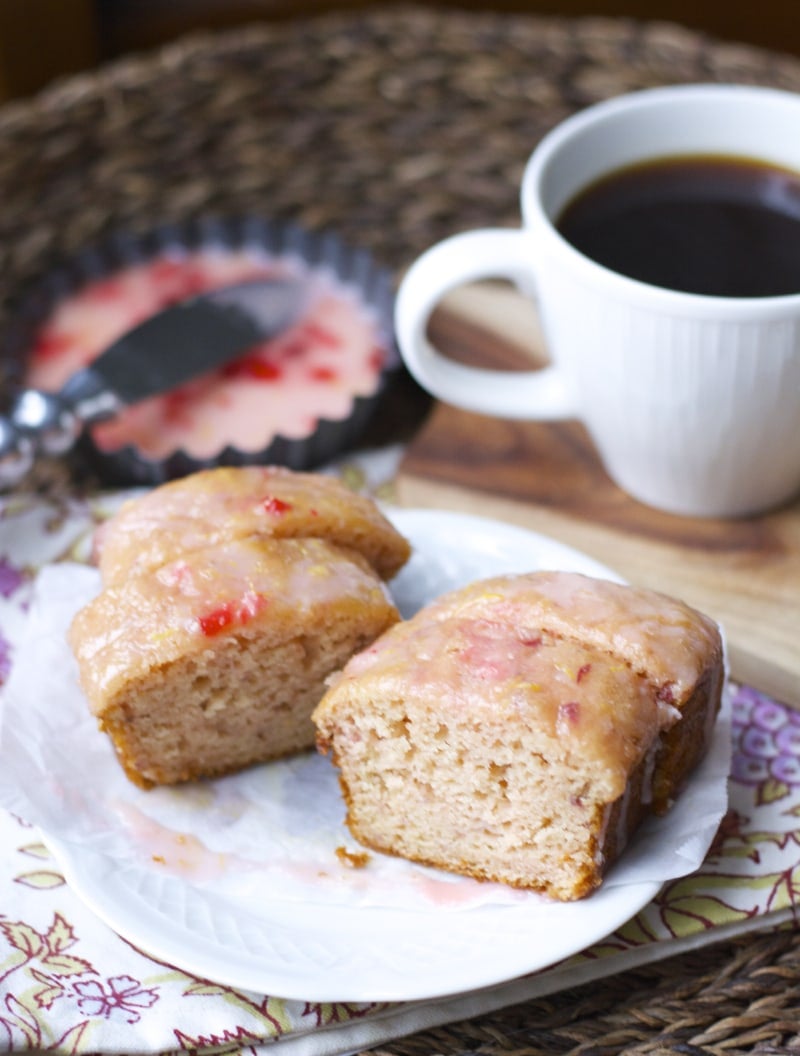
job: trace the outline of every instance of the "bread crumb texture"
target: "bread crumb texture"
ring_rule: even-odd
[[[574,574],[549,572],[489,579],[444,596],[404,623],[395,625],[347,664],[313,714],[320,750],[330,752],[339,770],[350,830],[367,847],[459,873],[539,891],[557,900],[579,899],[597,888],[643,818],[652,811],[664,813],[707,748],[719,704],[723,677],[722,647],[717,624],[672,598]]]

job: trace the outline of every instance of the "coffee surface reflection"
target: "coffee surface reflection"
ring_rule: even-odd
[[[718,156],[682,156],[657,159],[617,170],[586,186],[564,209],[556,222],[560,233],[580,252],[609,269],[651,285],[684,292],[716,296],[754,298],[800,293],[800,174],[753,159]]]

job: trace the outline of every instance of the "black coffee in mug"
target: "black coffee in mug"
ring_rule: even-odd
[[[618,273],[658,287],[705,295],[752,298],[800,293],[800,174],[756,160],[721,156],[679,156],[649,161],[614,171],[583,189],[564,209],[555,224],[563,236],[584,255]]]

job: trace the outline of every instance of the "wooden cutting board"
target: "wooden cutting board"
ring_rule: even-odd
[[[489,418],[436,403],[407,448],[398,477],[399,500],[404,505],[451,509],[492,517],[527,527],[578,548],[618,571],[628,581],[677,595],[721,621],[726,631],[733,677],[800,708],[800,500],[770,515],[738,520],[694,519],[662,514],[631,499],[608,479],[582,426],[576,422],[525,423]],[[431,338],[438,347],[459,361],[515,369],[530,368],[531,359],[544,361],[534,309],[514,291],[500,286],[479,286],[451,295],[431,320]]]

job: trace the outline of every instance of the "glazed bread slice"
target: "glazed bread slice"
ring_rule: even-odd
[[[236,539],[179,557],[150,574],[139,574],[107,588],[75,616],[69,640],[78,662],[80,681],[93,713],[110,738],[126,774],[138,785],[168,784],[222,774],[313,747],[314,729],[309,716],[324,692],[325,679],[400,617],[384,586],[365,557],[326,541],[315,539],[250,539]]]
[[[320,538],[363,555],[383,579],[392,578],[408,559],[411,547],[369,497],[357,495],[337,479],[319,474],[293,472],[280,466],[218,467],[172,481],[126,503],[95,535],[95,557],[105,584],[112,585],[130,576],[155,570],[177,557],[240,538]]]
[[[459,873],[539,891],[559,900],[579,899],[594,890],[646,814],[666,811],[707,749],[719,705],[723,679],[723,649],[717,624],[673,598],[575,574],[548,572],[488,579],[447,595],[384,634],[336,675],[313,716],[320,750],[330,752],[338,769],[351,832],[365,846]]]

